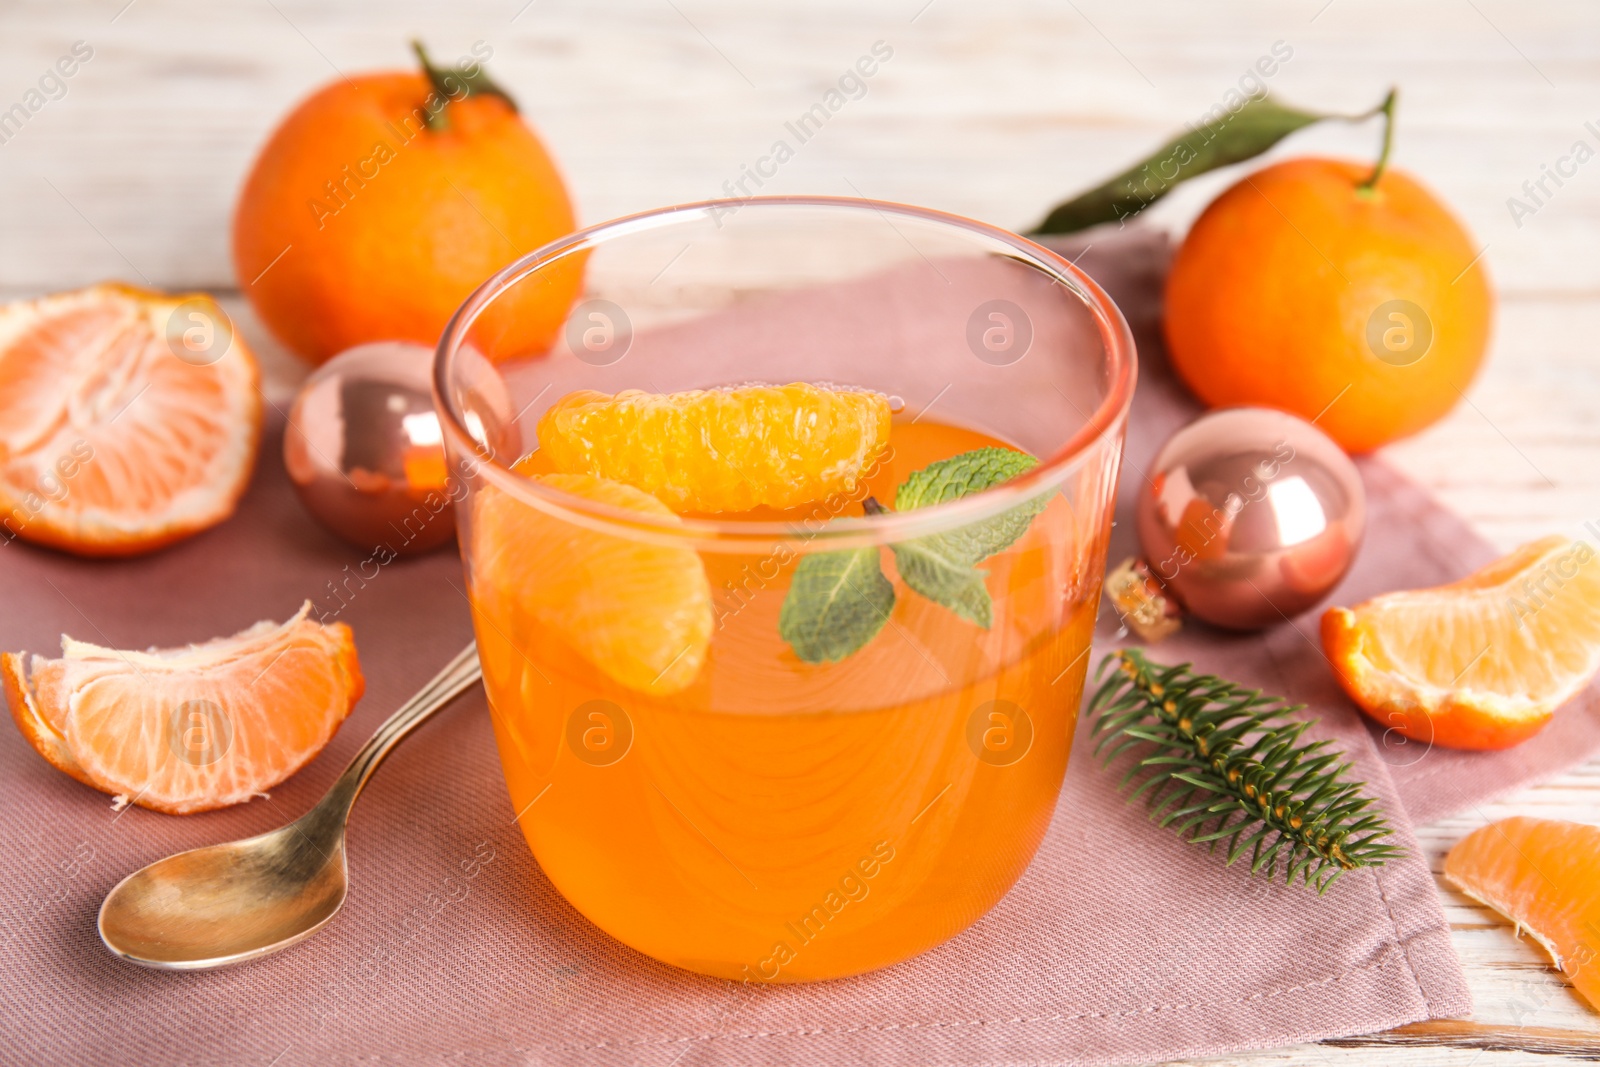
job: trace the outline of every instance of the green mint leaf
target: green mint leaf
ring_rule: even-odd
[[[985,447],[960,454],[931,464],[911,474],[897,490],[894,505],[896,510],[911,510],[947,502],[994,486],[1017,476],[1037,466],[1038,460],[1027,453],[1007,448]]]
[[[1295,131],[1328,118],[1354,122],[1384,112],[1384,105],[1361,115],[1341,115],[1307,111],[1285,106],[1264,93],[1170,141],[1144,160],[1093,189],[1056,206],[1032,233],[1038,235],[1071,233],[1099,224],[1125,219],[1158,200],[1183,181],[1209,171],[1258,156]]]
[[[1049,493],[1038,498],[1025,502],[989,519],[920,540],[937,540],[943,543],[942,554],[955,558],[965,558],[973,565],[1008,547],[1022,537],[1035,517],[1048,505]]]
[[[992,601],[983,582],[987,572],[976,569],[976,564],[1016,542],[1026,531],[1034,518],[1048,503],[1048,493],[991,518],[949,531],[893,545],[897,566],[908,587],[987,630],[992,623]],[[1023,452],[997,447],[987,447],[963,453],[914,472],[896,491],[896,510],[911,510],[943,503],[998,485],[1037,466],[1037,459]]]
[[[895,601],[894,587],[881,570],[879,549],[875,545],[858,549],[805,555],[798,565],[778,617],[779,636],[791,645],[799,659],[809,663],[833,662],[844,659],[868,643],[885,626]]]
[[[893,545],[896,565],[901,577],[912,590],[985,629],[992,625],[992,600],[983,581],[987,572],[974,568],[965,554],[953,555],[945,535],[935,535]]]

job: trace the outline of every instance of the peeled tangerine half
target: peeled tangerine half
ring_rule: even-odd
[[[1445,859],[1444,875],[1463,892],[1506,916],[1542,944],[1590,1006],[1600,1010],[1600,893],[1600,827],[1568,822],[1515,816],[1475,831],[1456,845]]]
[[[175,815],[204,811],[244,802],[288,778],[326,746],[365,688],[351,632],[343,622],[324,626],[308,618],[309,602],[287,623],[261,622],[236,635],[176,649],[123,652],[65,638],[60,659],[9,653],[0,655],[0,675],[10,710],[22,734],[48,762],[80,781],[126,802]]]
[[[256,362],[216,302],[203,294],[171,295],[119,285],[98,286],[0,307],[0,532],[88,556],[118,556],[150,551],[228,518],[247,484],[257,449],[262,409]]]
[[[1555,536],[1527,544],[1460,581],[1440,587],[1381,595],[1349,609],[1333,607],[1322,618],[1323,647],[1349,696],[1375,721],[1420,742],[1462,749],[1502,749],[1522,742],[1543,728],[1558,707],[1580,692],[1600,668],[1600,560],[1589,543]]]

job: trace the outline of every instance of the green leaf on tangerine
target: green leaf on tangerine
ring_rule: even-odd
[[[1212,170],[1258,156],[1290,134],[1309,125],[1330,118],[1353,120],[1368,117],[1377,111],[1358,116],[1340,115],[1306,111],[1281,105],[1268,94],[1249,98],[1243,105],[1168,142],[1150,156],[1098,186],[1055,207],[1033,232],[1037,235],[1064,234],[1129,217],[1158,200],[1183,181]]]

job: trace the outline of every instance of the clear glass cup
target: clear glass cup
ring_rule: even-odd
[[[995,227],[924,209],[861,200],[783,197],[690,204],[594,226],[523,257],[484,284],[460,309],[441,341],[434,376],[485,683],[513,809],[544,874],[581,913],[617,939],[666,963],[723,978],[760,982],[828,979],[894,964],[949,939],[991,909],[1029,864],[1054,814],[1085,679],[1136,357],[1125,321],[1101,289],[1060,255]],[[575,494],[540,476],[537,428],[544,411],[573,390],[657,392],[798,381],[879,391],[896,411],[887,448],[855,489],[783,511],[678,516]],[[861,649],[834,662],[807,662],[779,635],[780,612],[802,558],[863,550],[894,591],[886,622]],[[905,585],[900,553],[990,527],[1020,513],[1026,532],[979,564],[988,627]],[[1016,479],[933,507],[879,511],[910,472],[979,445],[1024,449],[1041,461]],[[540,352],[502,350],[516,310],[572,304],[563,327]],[[660,642],[682,639],[686,648],[667,663]]]

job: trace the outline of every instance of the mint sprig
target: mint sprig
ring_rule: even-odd
[[[887,622],[894,603],[894,587],[883,574],[879,548],[808,554],[798,565],[780,613],[779,634],[805,663],[840,661],[872,640]],[[992,625],[992,601],[978,563],[1016,542],[1048,502],[1048,493],[992,517],[954,530],[891,545],[900,576],[912,590],[986,630]],[[1008,448],[986,447],[938,461],[910,475],[896,491],[895,508],[904,512],[943,503],[996,486],[1037,466],[1037,458]],[[885,511],[875,500],[867,498],[868,515]]]

